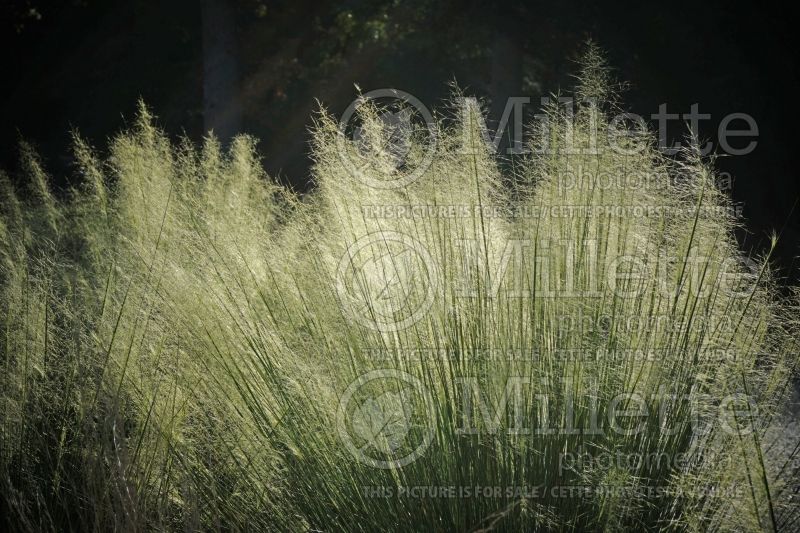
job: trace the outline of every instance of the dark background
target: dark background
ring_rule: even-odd
[[[308,131],[318,100],[338,115],[354,99],[356,82],[364,91],[385,87],[402,88],[432,107],[450,94],[449,83],[455,79],[467,92],[502,104],[490,107],[489,119],[497,120],[508,95],[542,96],[573,85],[574,61],[589,36],[605,49],[617,78],[631,83],[622,98],[628,110],[649,117],[664,102],[671,112],[688,113],[693,102],[713,118],[700,124],[700,136],[715,140],[718,121],[731,112],[745,112],[755,118],[759,128],[758,147],[749,155],[720,158],[717,168],[734,176],[733,197],[743,203],[747,229],[738,235],[745,251],[763,251],[772,228],[782,233],[776,258],[782,273],[796,283],[800,276],[792,261],[800,249],[800,208],[792,210],[800,195],[800,182],[792,162],[797,150],[795,144],[797,63],[793,49],[795,20],[792,14],[757,3],[707,2],[642,4],[553,2],[345,1],[174,0],[170,2],[74,0],[53,4],[31,0],[5,1],[0,4],[0,69],[6,76],[0,88],[0,166],[15,176],[20,138],[35,144],[58,188],[75,179],[69,152],[70,130],[76,128],[99,148],[133,118],[139,96],[151,107],[162,127],[173,136],[184,133],[197,142],[211,126],[223,139],[240,130],[257,136],[266,169],[279,180],[303,191],[309,184]],[[669,134],[676,140],[686,133],[676,121]]]

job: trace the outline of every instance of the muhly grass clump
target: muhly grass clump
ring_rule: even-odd
[[[35,152],[24,147],[21,186],[1,174],[0,260],[2,420],[0,463],[3,515],[14,530],[211,529],[296,531],[743,530],[790,529],[799,516],[791,501],[797,467],[792,451],[765,438],[791,386],[797,360],[796,308],[777,294],[767,258],[747,259],[737,251],[727,199],[715,186],[714,169],[689,150],[678,161],[661,156],[649,133],[630,129],[604,136],[613,107],[605,67],[591,51],[576,94],[603,104],[582,103],[571,121],[557,105],[547,109],[548,122],[532,131],[549,149],[517,161],[507,176],[484,143],[478,107],[468,102],[435,120],[433,158],[421,131],[408,136],[403,167],[377,107],[362,106],[363,133],[357,143],[344,139],[334,118],[321,113],[314,133],[315,189],[303,199],[265,176],[250,138],[238,137],[226,151],[211,136],[199,150],[186,141],[173,145],[142,106],[134,128],[114,138],[105,157],[75,136],[75,158],[80,179],[64,198],[55,198]],[[428,161],[420,177],[397,187],[374,187],[374,180],[391,179]],[[613,212],[614,206],[662,207],[627,217]],[[423,207],[412,216],[385,216],[402,206]],[[598,186],[598,174],[616,177],[612,186]],[[584,206],[566,217],[553,206]]]

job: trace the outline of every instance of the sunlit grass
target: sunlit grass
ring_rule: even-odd
[[[358,179],[344,166],[337,122],[323,113],[314,132],[315,190],[302,199],[265,176],[250,138],[238,137],[226,151],[211,137],[201,148],[169,141],[143,106],[134,128],[115,137],[103,156],[75,137],[80,183],[63,198],[54,198],[40,163],[30,149],[23,149],[24,191],[2,174],[0,234],[2,421],[0,439],[3,515],[18,530],[211,529],[295,531],[746,530],[789,528],[798,515],[787,496],[795,466],[790,453],[763,440],[788,391],[797,361],[797,309],[777,296],[767,258],[744,260],[733,238],[735,218],[699,208],[726,207],[728,199],[714,187],[714,169],[689,150],[677,161],[662,157],[647,134],[624,138],[623,147],[643,142],[644,149],[625,154],[612,150],[603,134],[593,152],[567,150],[593,146],[592,128],[604,129],[613,109],[601,60],[588,54],[577,95],[602,98],[601,106],[582,105],[569,128],[559,107],[548,108],[550,151],[518,161],[513,176],[504,176],[480,139],[477,107],[436,118],[436,155],[422,177],[400,188],[376,189]],[[423,454],[398,469],[360,463],[342,440],[340,399],[359,377],[379,368],[403,372],[428,392],[406,420],[409,439],[431,439]],[[423,302],[427,287],[435,290],[425,312],[397,328],[402,312],[384,302],[385,276],[366,268],[345,287],[362,307],[342,297],[341,270],[356,245],[369,235],[381,236],[359,252],[377,265],[386,256],[402,262],[387,235],[400,235],[422,251],[428,280],[411,264],[392,265],[402,291]],[[396,172],[376,109],[365,109],[366,143],[343,145],[350,157],[366,159],[373,176]],[[400,487],[539,487],[540,492],[487,497],[398,498]],[[631,392],[648,400],[643,430],[631,434],[609,427],[608,412]],[[370,216],[364,206],[460,206],[469,215],[389,218]],[[600,187],[577,170],[649,176],[643,187]],[[634,465],[587,460],[610,454],[685,457],[679,466],[668,461]],[[620,218],[600,208],[619,206],[664,206],[659,213]],[[739,394],[756,400],[757,414],[740,401],[727,418],[720,415],[719,400]],[[610,487],[609,493],[564,497],[549,489],[569,486]],[[591,206],[593,214],[542,215],[542,207]],[[511,377],[526,385],[492,418]],[[478,209],[491,206],[538,216],[487,216]],[[411,143],[409,167],[423,159],[425,146]],[[709,398],[708,403],[664,402],[671,395]],[[401,393],[396,387],[377,385],[369,394]],[[619,257],[635,257],[636,271],[619,261]],[[568,171],[579,177],[567,188],[562,178]],[[492,409],[487,420],[479,410],[482,399]],[[697,432],[695,415],[712,429]],[[620,497],[621,488],[648,496]],[[520,425],[549,431],[508,431]]]

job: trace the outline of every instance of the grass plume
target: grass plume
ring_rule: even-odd
[[[26,193],[0,173],[0,344],[2,423],[0,434],[1,513],[12,530],[252,530],[281,531],[790,530],[800,516],[790,504],[797,469],[796,454],[771,444],[770,431],[790,391],[798,354],[797,304],[778,295],[768,258],[747,258],[737,250],[728,198],[715,187],[714,167],[690,149],[674,160],[660,154],[650,132],[625,129],[612,138],[593,134],[607,129],[615,103],[603,57],[592,48],[578,82],[579,108],[571,121],[558,106],[547,107],[548,124],[532,130],[551,150],[522,158],[507,177],[482,141],[479,108],[469,102],[435,119],[436,149],[424,175],[398,188],[372,188],[342,162],[343,153],[375,180],[399,172],[378,108],[364,106],[360,111],[366,130],[360,143],[343,140],[336,119],[322,112],[313,135],[314,190],[303,199],[265,176],[251,138],[238,136],[226,151],[212,136],[198,149],[186,140],[172,144],[143,105],[133,128],[116,136],[102,156],[75,133],[75,161],[81,180],[62,198],[51,194],[43,166],[30,148],[23,147]],[[424,453],[400,468],[379,468],[356,460],[338,431],[342,395],[360,376],[387,368],[411,377],[426,390],[423,408],[404,417],[409,439],[430,439]],[[537,487],[540,493],[419,499],[396,496],[400,487]],[[459,216],[371,216],[364,208],[389,206],[460,207]],[[410,321],[386,296],[388,256],[395,288],[427,310]],[[645,399],[640,431],[610,426],[609,412],[638,410],[634,396]],[[414,134],[407,149],[407,166],[423,162],[427,149]],[[340,273],[357,255],[371,266],[343,283]],[[422,274],[397,245],[424,249]],[[565,498],[552,487],[606,488]],[[407,444],[387,438],[378,452],[389,457]],[[377,385],[373,395],[393,402],[402,391]],[[618,456],[662,459],[635,463],[598,460]],[[617,216],[616,206],[641,208],[638,216]],[[554,206],[583,206],[568,217],[552,211]],[[609,188],[592,178],[604,173],[617,178]],[[368,494],[374,486],[393,490],[394,496]],[[484,358],[484,353],[516,353],[516,357]],[[367,235],[384,236],[357,249]],[[730,408],[717,406],[721,398],[733,398]]]

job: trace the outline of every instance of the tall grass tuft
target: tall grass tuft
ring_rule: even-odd
[[[790,530],[796,526],[796,453],[773,437],[798,364],[797,303],[779,296],[768,257],[748,258],[737,249],[728,198],[716,188],[714,167],[691,148],[673,160],[661,155],[650,132],[627,127],[603,136],[618,105],[601,54],[590,47],[575,91],[579,105],[573,118],[555,104],[531,133],[550,148],[518,160],[508,176],[484,143],[479,106],[461,98],[432,124],[437,142],[430,164],[419,178],[398,187],[371,187],[368,182],[403,173],[377,106],[360,107],[363,133],[357,142],[343,138],[336,119],[322,111],[313,134],[314,190],[304,198],[273,182],[262,170],[253,139],[240,135],[226,150],[211,136],[199,147],[167,139],[143,104],[133,128],[116,136],[102,155],[75,133],[76,186],[61,198],[51,194],[44,166],[28,146],[22,149],[25,190],[0,173],[0,345],[2,420],[0,439],[1,515],[12,530],[518,531],[523,530]],[[428,147],[416,132],[408,137],[406,167],[422,163]],[[382,207],[429,207],[434,216],[374,216]],[[352,387],[375,375],[402,376],[417,389],[378,378],[365,391]],[[412,488],[452,488],[421,498]],[[566,217],[552,210],[555,206],[582,206]],[[641,208],[635,216],[618,216],[617,207]],[[364,162],[355,174],[342,158]],[[628,413],[620,426],[614,413]],[[456,206],[458,216],[441,215]]]

